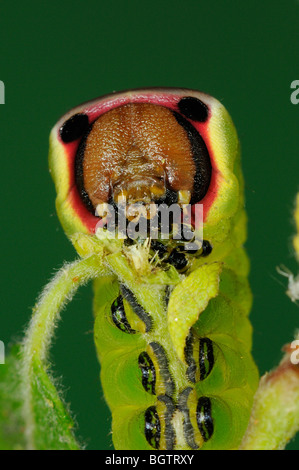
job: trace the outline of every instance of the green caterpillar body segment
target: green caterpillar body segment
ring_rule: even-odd
[[[80,255],[84,257],[104,248],[106,265],[111,274],[94,280],[94,337],[101,368],[101,379],[105,397],[112,413],[112,431],[115,449],[173,450],[186,449],[237,449],[247,426],[253,398],[258,382],[258,372],[250,353],[252,330],[248,317],[251,306],[251,294],[247,279],[249,264],[243,245],[246,239],[246,219],[238,138],[230,117],[222,104],[210,96],[196,91],[180,89],[149,89],[118,93],[104,97],[76,108],[63,117],[52,130],[50,141],[50,166],[57,190],[56,206],[61,223]],[[178,204],[184,214],[184,203],[192,207],[190,227],[203,230],[201,244],[191,250],[187,249],[183,239],[174,237],[174,224],[169,238],[145,236],[110,237],[107,227],[109,220],[108,205],[114,207],[123,199],[142,208],[144,219],[152,220],[149,210],[150,203]],[[196,211],[202,207],[201,227],[196,226]],[[120,234],[120,214],[118,210],[115,224]],[[132,219],[128,215],[126,228]]]

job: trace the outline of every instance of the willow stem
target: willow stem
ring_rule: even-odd
[[[33,315],[24,339],[22,347],[22,362],[20,371],[21,379],[23,383],[23,394],[24,406],[23,410],[25,423],[27,447],[29,449],[34,449],[34,432],[35,428],[34,409],[32,396],[33,368],[34,363],[37,359],[45,368],[49,348],[60,312],[66,303],[71,300],[79,286],[85,283],[89,280],[103,274],[107,271],[103,269],[102,258],[98,255],[93,255],[66,265],[65,264],[45,288],[40,296],[36,305],[33,310]]]

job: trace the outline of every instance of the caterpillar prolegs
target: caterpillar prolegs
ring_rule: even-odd
[[[61,118],[52,131],[50,141],[50,165],[57,191],[56,207],[63,227],[82,257],[102,250],[109,274],[94,280],[95,343],[101,365],[101,378],[105,397],[112,413],[112,434],[115,449],[237,449],[247,426],[253,397],[258,381],[258,372],[251,356],[251,326],[248,319],[252,296],[248,284],[248,261],[243,246],[246,236],[246,215],[244,211],[243,183],[240,165],[238,138],[233,124],[225,108],[211,96],[193,90],[159,89],[136,90],[109,95],[77,107]],[[170,217],[165,226],[165,213]]]

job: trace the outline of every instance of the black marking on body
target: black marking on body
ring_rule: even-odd
[[[158,398],[159,401],[163,403],[166,407],[166,411],[163,415],[163,416],[165,423],[165,439],[166,449],[164,450],[173,450],[173,449],[175,445],[175,431],[173,426],[171,422],[176,409],[175,405],[173,401],[169,396],[165,395],[160,395]]]
[[[202,247],[202,251],[201,256],[205,257],[209,255],[212,251],[212,247],[209,241],[207,240],[203,240]]]
[[[190,393],[194,390],[190,387],[188,387],[182,391],[179,396],[178,401],[178,409],[182,412],[184,419],[183,424],[184,436],[187,443],[193,450],[198,450],[199,446],[195,441],[194,436],[194,432],[193,427],[191,423],[190,417],[190,413],[188,404],[188,400]]]
[[[136,330],[132,329],[127,319],[124,307],[122,295],[119,295],[112,304],[111,307],[111,311],[112,319],[117,328],[121,330],[121,331],[129,334],[133,334],[137,333]]]
[[[69,143],[74,141],[83,136],[87,130],[89,126],[89,120],[87,114],[79,113],[74,115],[66,121],[64,123],[59,129],[60,137],[64,143]]]
[[[163,202],[164,203],[169,206],[178,202],[178,195],[176,191],[171,190],[171,189],[166,187],[166,192],[164,198],[159,200],[160,201],[159,203]]]
[[[159,258],[164,258],[168,251],[167,248],[167,246],[161,242],[153,239],[152,241],[151,239],[151,248],[154,252],[158,252]]]
[[[91,132],[94,122],[88,128],[82,138],[78,147],[75,159],[75,182],[82,201],[89,212],[95,215],[95,209],[92,203],[86,190],[85,191],[83,165],[87,139],[90,132]]]
[[[138,365],[141,370],[142,374],[142,384],[145,390],[150,393],[154,395],[156,394],[155,390],[156,378],[156,373],[155,368],[153,362],[147,352],[143,351],[139,356],[138,361]]]
[[[151,446],[155,449],[159,449],[160,440],[161,434],[161,428],[160,421],[157,410],[155,406],[150,406],[145,412],[145,435],[146,439]]]
[[[205,379],[210,373],[214,365],[214,360],[213,345],[212,341],[208,338],[200,338],[199,343],[199,359],[200,379],[201,381]]]
[[[184,353],[185,359],[188,366],[186,373],[187,377],[192,383],[196,383],[195,373],[196,375],[196,364],[195,360],[193,356],[194,336],[191,328],[185,342]]]
[[[213,342],[208,338],[198,338],[194,333],[191,327],[185,343],[184,352],[185,360],[188,366],[186,373],[187,377],[192,383],[196,383],[198,380],[202,381],[208,377],[212,370],[214,365],[215,359],[214,360]],[[197,346],[198,357],[197,357],[196,349],[194,352],[195,346]]]
[[[167,308],[169,301],[172,290],[172,287],[169,285],[167,285],[165,289],[165,295],[164,299],[165,307]]]
[[[123,284],[120,287],[121,292],[123,296],[128,302],[131,306],[134,312],[143,322],[145,324],[146,332],[149,332],[152,328],[152,320],[150,316],[138,302],[133,293]]]
[[[174,393],[175,389],[175,385],[169,369],[169,362],[165,351],[163,347],[159,343],[155,342],[151,342],[149,345],[152,349],[157,359],[159,366],[159,371],[164,383],[165,389],[165,395],[172,397]]]
[[[196,416],[198,428],[205,442],[209,440],[213,434],[214,430],[214,426],[212,417],[212,413],[211,400],[207,397],[200,397],[197,404]]]
[[[205,257],[209,255],[212,251],[212,247],[209,241],[207,240],[203,240],[201,246],[197,249],[192,250],[188,249],[188,244],[180,245],[179,244],[177,248],[176,249],[181,252],[184,252],[189,255],[195,255],[199,257]]]
[[[208,150],[202,137],[192,124],[180,114],[174,111],[172,111],[178,123],[183,127],[187,134],[191,145],[194,163],[195,163],[196,171],[190,204],[194,204],[203,199],[208,190],[211,179],[212,168]]]
[[[184,253],[181,252],[176,249],[174,249],[169,256],[167,260],[168,263],[172,265],[179,271],[181,271],[185,269],[188,263],[188,261]]]
[[[194,121],[201,122],[205,122],[208,118],[209,110],[207,105],[197,98],[189,96],[181,99],[178,104],[179,111],[186,117]]]

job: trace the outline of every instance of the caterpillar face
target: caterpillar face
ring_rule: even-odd
[[[112,198],[116,204],[120,198],[125,197],[129,204],[141,202],[148,205],[153,201],[164,201],[170,199],[169,194],[178,193],[176,199],[196,202],[202,199],[207,192],[211,177],[211,165],[207,149],[200,135],[188,121],[180,115],[163,106],[149,103],[130,103],[113,109],[103,114],[90,125],[79,145],[75,161],[76,184],[87,208],[94,214],[97,205],[107,202]],[[70,124],[67,120],[60,130],[60,136],[64,136],[64,127],[69,128]],[[85,116],[79,114],[76,119],[81,119]],[[73,123],[75,118],[70,118]]]
[[[152,202],[170,205],[174,203],[191,204],[193,208],[199,203],[203,204],[205,224],[219,222],[219,208],[231,206],[230,211],[234,210],[234,197],[238,190],[237,183],[230,171],[233,159],[225,161],[227,154],[235,155],[237,151],[237,141],[233,126],[221,104],[209,95],[189,90],[169,89],[147,89],[112,94],[79,106],[62,117],[52,131],[50,139],[50,165],[57,189],[57,211],[67,233],[95,233],[96,227],[102,214],[96,208],[104,204],[116,204],[124,199],[129,204],[141,204],[147,209]],[[226,120],[226,125],[222,130],[219,126],[219,119]],[[224,200],[222,194],[229,185],[230,189]]]

